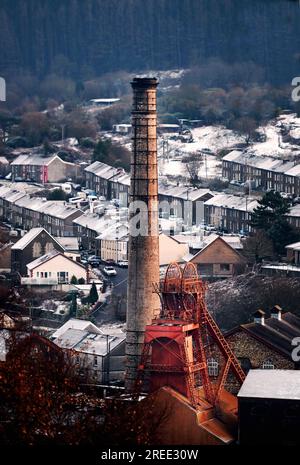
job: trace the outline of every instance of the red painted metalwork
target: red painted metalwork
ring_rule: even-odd
[[[225,338],[207,309],[205,301],[206,284],[198,276],[196,267],[188,262],[183,269],[176,263],[171,263],[167,269],[165,276],[157,290],[160,296],[161,302],[160,316],[152,321],[150,325],[146,326],[145,339],[134,392],[138,394],[141,390],[143,385],[148,381],[150,393],[163,386],[170,386],[187,397],[195,408],[199,407],[216,405],[226,382],[230,370],[240,384],[245,380],[245,375]],[[216,382],[212,382],[208,374],[207,359],[209,348],[212,342],[216,343],[224,358],[224,365]],[[149,380],[145,377],[147,372]]]

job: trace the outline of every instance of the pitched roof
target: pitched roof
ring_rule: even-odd
[[[71,259],[60,252],[56,250],[52,250],[51,252],[44,255],[27,264],[28,271],[32,270],[37,267],[46,262],[51,260],[57,256],[60,255],[66,260],[67,260],[80,267],[85,269],[85,267],[79,263]]]
[[[191,258],[189,261],[193,261],[206,253],[208,249],[215,245],[218,241],[219,242],[230,250],[232,254],[236,256],[239,262],[244,261],[245,261],[245,259],[232,245],[227,242],[220,236],[216,236]],[[216,263],[224,263],[224,258],[223,260],[222,255],[220,255],[220,261],[216,260],[213,261]],[[227,256],[225,260],[227,264],[228,262]],[[211,263],[211,261],[207,262],[205,263]]]
[[[234,208],[235,210],[252,212],[254,208],[258,207],[258,203],[256,199],[249,197],[247,200],[246,196],[240,196],[222,193],[223,194],[219,194],[204,202],[204,206],[213,206],[227,208]]]
[[[44,157],[40,155],[34,154],[22,154],[17,157],[11,164],[12,165],[35,165],[45,166],[50,164],[57,155],[54,154],[48,157]]]
[[[294,314],[287,312],[282,315],[281,320],[274,318],[267,318],[264,325],[254,322],[241,325],[240,328],[256,339],[274,350],[291,359],[292,353],[292,340],[296,337],[300,337],[300,318]]]
[[[106,325],[100,328],[89,321],[71,318],[51,336],[55,344],[62,348],[71,348],[77,351],[96,355],[105,356],[108,350],[111,351],[125,340],[125,333],[112,325],[110,326]]]
[[[47,234],[51,239],[57,243],[57,245],[63,248],[63,247],[53,236],[52,237],[48,231],[41,227],[35,227],[37,228],[33,228],[23,236],[20,240],[15,243],[12,247],[13,250],[24,250],[39,234],[43,232]]]

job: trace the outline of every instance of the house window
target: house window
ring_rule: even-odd
[[[240,357],[242,358],[238,358],[240,365],[244,372],[248,373],[248,372],[252,367],[251,361],[250,359],[245,357]]]
[[[230,264],[220,264],[220,270],[223,271],[230,271]]]
[[[40,257],[41,255],[41,246],[40,242],[35,242],[33,245],[33,257],[36,258]]]
[[[212,358],[211,358],[207,360],[208,373],[210,377],[211,376],[217,377],[219,372],[219,365],[218,361]]]
[[[265,369],[274,369],[275,367],[272,361],[273,360],[267,359],[269,360],[265,360],[263,363],[262,368]]]
[[[45,248],[45,253],[47,254],[51,252],[54,248],[53,244],[51,242],[47,242]]]
[[[94,366],[97,366],[98,364],[98,360],[97,356],[94,356]]]

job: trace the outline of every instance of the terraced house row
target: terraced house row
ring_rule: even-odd
[[[243,196],[224,194],[218,194],[204,203],[204,214],[206,223],[214,226],[219,229],[232,233],[246,233],[251,232],[251,227],[250,223],[253,210],[258,206],[257,198],[253,198],[243,195]],[[290,208],[290,211],[286,218],[293,227],[300,231],[300,204],[297,204]]]
[[[289,194],[300,195],[300,165],[293,161],[287,161],[276,158],[257,156],[248,152],[243,152],[236,150],[226,155],[222,160],[222,176],[230,181],[234,180],[243,183],[247,181],[251,181],[255,188],[263,191],[272,190]]]
[[[1,185],[0,190],[0,219],[9,223],[15,227],[27,230],[37,227],[43,227],[51,234],[55,236],[73,236],[73,220],[82,215],[82,211],[67,203],[62,201],[49,201],[43,198],[30,195]]]

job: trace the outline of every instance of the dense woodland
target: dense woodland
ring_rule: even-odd
[[[185,68],[200,64],[213,57],[221,58],[228,63],[251,61],[265,69],[267,80],[274,83],[290,82],[291,78],[299,73],[300,61],[300,6],[297,0],[112,0],[0,0],[0,41],[1,45],[0,64],[0,74],[18,71],[29,71],[39,78],[53,73],[77,79],[87,79],[96,75],[119,70],[134,71],[158,69]]]
[[[177,122],[179,118],[201,119],[205,124],[221,124],[242,134],[247,145],[258,136],[256,129],[278,115],[281,110],[291,108],[300,114],[300,103],[291,102],[292,79],[300,74],[300,5],[299,0],[69,0],[1,0],[0,5],[0,75],[7,79],[7,101],[0,103],[0,153],[6,154],[5,141],[8,147],[25,146],[29,147],[61,139],[63,125],[66,137],[76,137],[81,144],[95,147],[99,130],[111,130],[113,124],[130,121],[131,96],[130,81],[134,74],[154,70],[186,69],[184,73],[177,81],[165,76],[159,89],[158,107],[160,122]],[[83,103],[95,97],[121,97],[121,103],[93,116],[86,114]],[[94,159],[105,159],[98,147],[94,154]],[[121,157],[117,147],[113,160],[118,164]],[[55,109],[64,102],[64,110],[58,114]],[[129,164],[125,159],[122,167]]]

